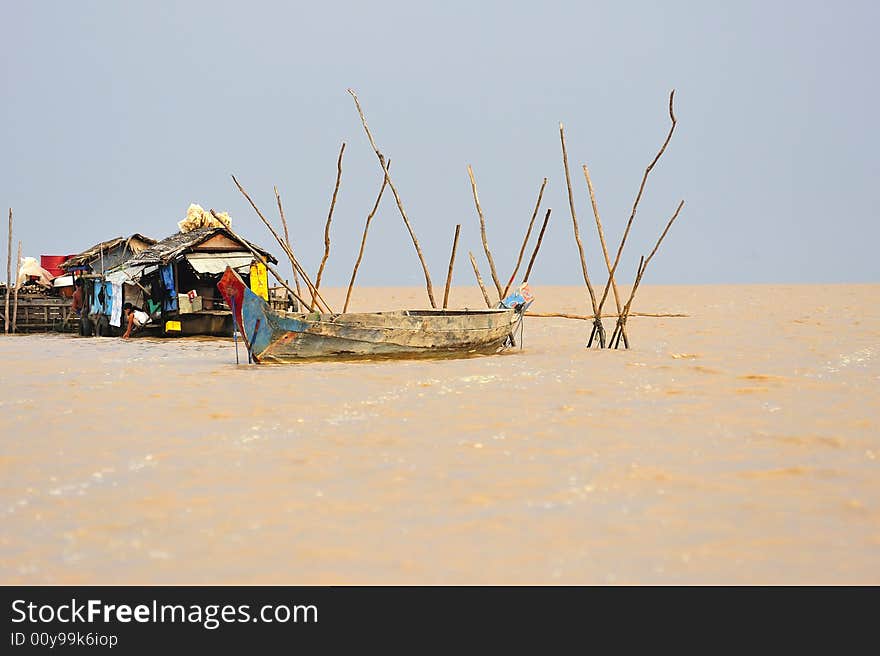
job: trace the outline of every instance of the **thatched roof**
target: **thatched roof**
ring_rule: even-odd
[[[241,243],[229,230],[221,227],[203,227],[184,232],[179,232],[158,242],[136,255],[127,262],[127,266],[141,266],[159,264],[166,264],[196,247],[217,234],[221,234],[233,241]],[[277,263],[277,259],[269,251],[249,241],[247,243],[256,251],[264,256],[272,263]],[[242,245],[242,250],[247,250],[246,246]]]
[[[119,237],[102,242],[95,245],[70,258],[60,265],[62,269],[66,269],[87,264],[99,256],[102,252],[106,253],[116,248],[121,245],[127,245],[131,240],[136,239],[150,245],[156,244],[156,240],[150,238],[138,233],[136,233],[128,237]]]

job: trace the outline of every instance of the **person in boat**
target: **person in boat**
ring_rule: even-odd
[[[73,314],[78,317],[80,316],[84,305],[83,300],[84,295],[83,282],[82,278],[77,277],[74,283],[75,289],[73,296],[72,306],[71,309]]]
[[[134,308],[131,302],[126,302],[123,306],[123,311],[126,318],[126,331],[122,336],[123,340],[129,338],[133,332],[142,327],[149,322],[150,318],[147,313],[139,309]]]

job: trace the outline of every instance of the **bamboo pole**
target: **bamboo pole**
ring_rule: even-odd
[[[475,276],[485,301],[488,308],[492,307],[489,295],[481,276],[478,267],[476,260],[472,252],[469,251],[469,256]]]
[[[369,228],[372,220],[378,209],[385,189],[387,185],[387,178],[383,176],[381,187],[373,207],[367,216],[359,251],[352,273],[347,292],[343,309],[343,313],[347,312],[353,288],[358,270],[363,257]],[[390,171],[391,163],[389,159],[387,167]]]
[[[579,254],[584,280],[588,290],[595,319],[594,332],[598,334],[600,347],[605,347],[605,335],[601,320],[601,312],[597,303],[596,296],[589,277],[583,246],[580,236],[578,223],[574,204],[564,132],[564,126],[560,122],[560,137],[562,148],[562,152],[568,195],[569,204],[575,239]]]
[[[590,199],[604,258],[611,283],[617,310],[617,317],[621,315],[622,309],[617,284],[612,273],[612,267],[602,224],[588,167],[584,163],[583,168],[584,175],[587,183]],[[624,329],[623,334],[623,338],[626,348],[629,348],[628,338]],[[586,347],[592,347],[589,342]]]
[[[432,308],[436,308],[436,304],[434,299],[433,288],[429,272],[417,238],[407,216],[399,194],[391,178],[384,156],[379,150],[368,127],[365,117],[360,105],[357,95],[353,89],[349,88],[347,91],[352,97],[354,101],[363,126],[372,147],[376,154],[382,168],[389,187],[390,187],[394,196],[399,211],[413,242],[418,257],[422,266],[425,278],[427,292]]]
[[[333,312],[313,285],[307,273],[295,257],[291,251],[259,209],[246,191],[233,174],[231,177],[239,190],[245,197],[281,248],[287,255],[296,270],[298,270],[310,291],[315,290],[319,301],[323,304],[328,314]],[[216,213],[212,212],[216,219]],[[304,306],[310,305],[305,302]]]
[[[242,243],[255,257],[259,261],[261,261],[283,287],[285,287],[304,307],[308,303],[298,295],[284,280],[280,273],[275,269],[271,265],[264,256],[257,251],[242,237],[236,234],[228,225],[227,228],[232,236]],[[212,215],[215,214],[214,209],[211,210]]]
[[[617,323],[608,344],[608,348],[617,348],[619,344],[620,335],[633,299],[644,272],[645,257],[641,255],[636,277],[632,286],[630,295],[623,312],[618,318]]]
[[[21,268],[22,256],[22,244],[20,240],[18,243],[18,249],[15,286],[14,293],[13,318],[12,319],[12,333],[15,334],[17,329],[17,321],[18,297],[20,284],[18,279]]]
[[[526,312],[525,316],[540,318],[561,318],[586,321],[594,321],[593,315],[585,315],[555,312],[542,313],[536,312]],[[687,318],[691,315],[682,313],[643,313],[631,312],[629,316],[652,318]],[[617,318],[619,315],[613,313],[603,315],[603,318]]]
[[[285,242],[288,249],[292,253],[293,251],[289,235],[288,226],[279,193],[276,186],[273,186],[281,219],[284,232]],[[300,283],[299,275],[292,261],[291,266],[295,285],[298,294],[301,298],[302,294]]]
[[[7,260],[7,281],[5,298],[4,321],[5,334],[9,334],[10,329],[9,308],[10,292],[12,284],[11,279],[12,236],[13,226],[13,212],[11,206],[9,209],[8,229]]]
[[[529,262],[524,279],[524,283],[528,282],[534,264],[544,236],[548,224],[552,209],[548,208],[534,249]]]
[[[483,212],[479,201],[476,183],[472,168],[469,164],[467,169],[471,184],[473,197],[478,214],[480,225],[480,231],[482,244],[490,267],[490,272],[500,300],[503,296],[503,291],[497,273],[493,257],[488,245],[485,221]]]
[[[455,228],[453,244],[449,264],[444,292],[443,305],[443,309],[447,309],[450,289],[453,274],[453,270],[459,238],[461,226],[461,224],[457,224]]]
[[[319,290],[324,269],[329,256],[330,248],[331,244],[330,239],[330,228],[333,214],[335,207],[342,174],[342,160],[346,145],[343,141],[337,160],[337,174],[329,211],[325,226],[324,237],[324,242],[325,246],[324,251],[315,280],[315,292],[312,293],[312,302],[310,306],[310,311],[314,310],[315,298],[315,293]]]
[[[609,288],[615,272],[619,263],[630,229],[635,217],[638,205],[642,196],[649,174],[664,152],[671,139],[677,123],[673,106],[675,89],[670,92],[668,109],[671,122],[671,125],[665,140],[658,152],[645,171],[622,238],[607,282],[604,289],[599,305],[600,311],[603,306],[608,294]]]
[[[647,266],[658,250],[660,245],[685,204],[682,199],[657,241],[653,249],[647,258],[641,257],[639,269],[628,300],[624,307],[623,314],[619,317],[615,333],[617,334],[616,341],[612,340],[614,343],[614,348],[617,348],[627,320],[635,294],[638,289]],[[609,348],[613,345],[609,341]]]
[[[545,177],[540,188],[538,198],[529,223],[528,228],[519,253],[516,264],[507,284],[503,291],[501,297],[505,299],[514,281],[516,275],[521,265],[524,254],[542,199],[543,193],[549,179]]]

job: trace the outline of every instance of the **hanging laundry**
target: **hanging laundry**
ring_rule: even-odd
[[[112,297],[110,319],[110,325],[117,327],[121,327],[122,303],[122,283],[111,283],[112,287]]]
[[[105,293],[104,286],[100,283],[96,283],[93,288],[93,292],[89,309],[89,314],[101,314],[103,311],[103,305]]]
[[[260,262],[253,262],[250,268],[250,288],[255,294],[268,301],[269,297],[268,292],[268,283],[267,268],[265,264]]]
[[[103,302],[102,313],[108,316],[111,316],[112,311],[113,283],[109,282],[104,282],[103,285],[105,292]]]
[[[179,308],[176,288],[175,285],[173,269],[171,264],[161,266],[161,275],[165,290],[164,311],[177,311]]]

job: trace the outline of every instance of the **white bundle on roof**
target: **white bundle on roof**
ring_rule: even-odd
[[[17,283],[19,286],[30,276],[34,276],[38,277],[37,282],[42,286],[47,287],[51,287],[52,274],[40,266],[35,258],[31,257],[23,257],[17,278]]]
[[[186,218],[177,223],[179,230],[184,233],[202,227],[231,227],[231,217],[225,212],[218,212],[216,219],[210,212],[205,210],[199,204],[191,204],[187,211]]]

